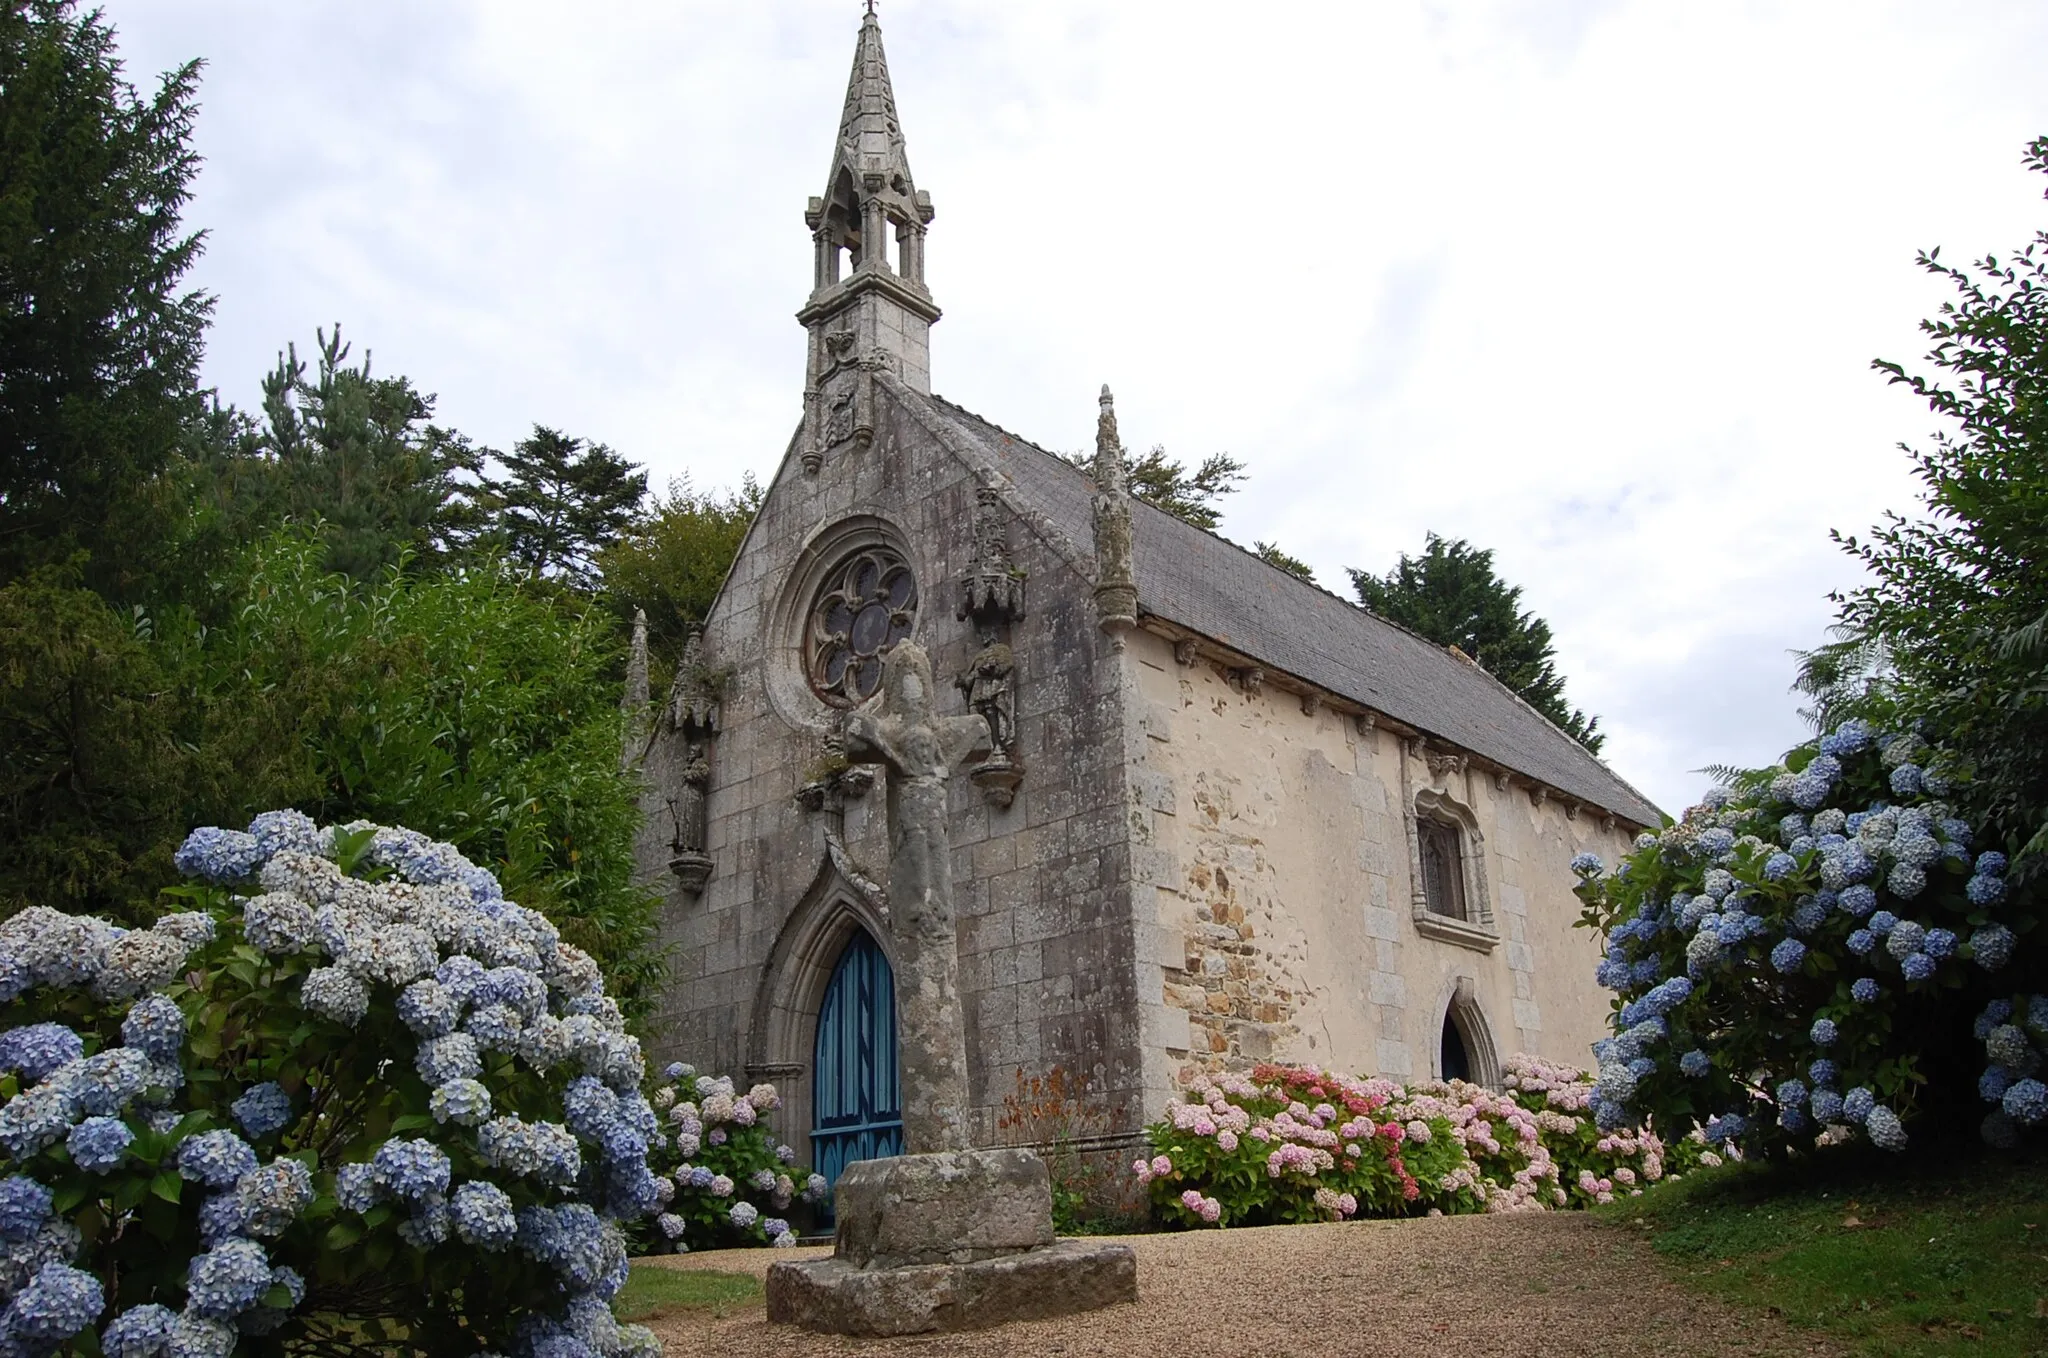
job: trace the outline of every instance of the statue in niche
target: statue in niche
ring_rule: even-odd
[[[971,660],[966,671],[955,680],[965,699],[968,709],[987,720],[993,743],[993,759],[1007,759],[1015,734],[1012,682],[1014,657],[1010,646],[1000,640],[994,629],[985,627],[980,633],[981,649]]]
[[[714,866],[706,848],[706,801],[711,772],[703,743],[691,741],[679,774],[679,794],[668,802],[675,828],[670,867],[685,890],[693,894],[701,894]]]

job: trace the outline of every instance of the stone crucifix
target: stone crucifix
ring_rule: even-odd
[[[953,768],[986,755],[991,748],[991,731],[982,716],[940,717],[933,713],[934,686],[929,658],[917,644],[905,640],[885,657],[879,710],[859,709],[846,718],[846,755],[851,762],[883,765],[887,771],[886,803],[890,844],[889,896],[892,933],[897,945],[896,994],[906,1153],[970,1150],[966,1045],[960,998],[948,820],[948,779]]]

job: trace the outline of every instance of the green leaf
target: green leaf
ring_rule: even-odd
[[[149,1184],[150,1193],[165,1202],[174,1204],[180,1202],[184,1180],[175,1171],[167,1171],[157,1175]]]

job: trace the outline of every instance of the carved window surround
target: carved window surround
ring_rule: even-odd
[[[1418,934],[1430,939],[1491,953],[1499,944],[1485,867],[1484,838],[1465,787],[1468,764],[1464,757],[1431,751],[1420,740],[1405,742],[1402,764],[1402,800],[1411,887],[1411,917]],[[1424,888],[1421,825],[1424,819],[1449,824],[1459,831],[1465,917],[1458,918],[1431,911]],[[1419,764],[1427,781],[1418,787],[1414,781]]]

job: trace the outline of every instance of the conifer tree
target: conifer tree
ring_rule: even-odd
[[[212,300],[181,285],[203,242],[179,220],[199,161],[190,144],[200,63],[191,62],[169,73],[146,100],[124,79],[113,30],[97,9],[80,14],[71,0],[7,0],[0,8],[0,585],[85,552],[85,581],[111,598],[130,602],[145,595],[182,515],[174,462],[186,424],[201,411],[196,376]]]
[[[1477,549],[1463,539],[1446,540],[1431,532],[1419,557],[1403,554],[1384,579],[1356,569],[1348,571],[1361,606],[1445,646],[1454,646],[1595,754],[1605,740],[1597,721],[1565,703],[1563,678],[1557,673],[1551,631],[1546,621],[1518,608],[1522,590],[1499,579],[1492,568],[1493,551]]]
[[[493,455],[503,464],[507,476],[492,483],[497,505],[497,529],[509,554],[538,576],[555,578],[577,589],[595,589],[599,577],[598,556],[636,521],[647,492],[647,473],[603,444],[570,437],[537,423],[531,436],[517,443],[509,453]]]

